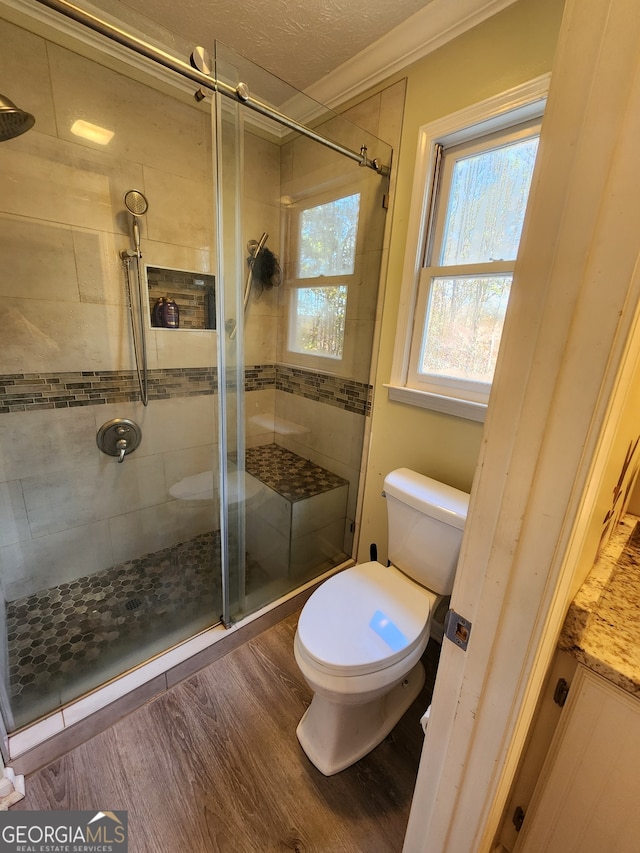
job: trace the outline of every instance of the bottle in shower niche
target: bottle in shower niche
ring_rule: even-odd
[[[162,326],[166,328],[171,328],[175,329],[179,328],[179,307],[175,301],[167,298],[164,302],[161,310],[162,322]]]
[[[151,323],[153,327],[162,327],[163,324],[162,319],[162,306],[165,301],[165,297],[159,297],[155,302],[152,309],[151,319]]]
[[[177,304],[174,300],[165,297],[161,297],[156,303],[154,307],[154,315],[158,320],[157,325],[161,327],[166,328],[175,329],[179,328],[179,308]],[[156,325],[155,321],[152,325]]]

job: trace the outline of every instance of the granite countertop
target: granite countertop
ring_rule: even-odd
[[[640,525],[638,516],[627,515],[619,524],[570,606],[560,638],[559,648],[571,654],[582,664],[624,690],[640,698]]]

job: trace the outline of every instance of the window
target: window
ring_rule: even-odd
[[[420,218],[409,235],[403,285],[403,295],[391,383],[387,385],[391,398],[477,420],[483,420],[495,368],[538,146],[541,110],[540,81],[536,81],[535,96],[525,105],[510,110],[492,101],[440,123],[422,129],[411,214]],[[449,132],[438,133],[443,125]]]
[[[296,272],[291,291],[288,350],[301,354],[339,360],[343,357],[345,326],[349,285],[354,277],[360,201],[360,192],[304,208],[298,212],[296,230]]]
[[[344,284],[319,287],[297,288],[293,291],[294,304],[292,313],[293,319],[291,348],[294,352],[313,354],[338,359],[342,358],[343,352],[347,295],[347,288]]]
[[[486,402],[493,376],[538,145],[539,125],[533,124],[439,151],[439,171],[432,223],[428,232],[425,264],[420,273],[418,300],[423,309],[417,313],[411,347],[410,372],[412,383],[428,392],[443,393],[478,402]]]

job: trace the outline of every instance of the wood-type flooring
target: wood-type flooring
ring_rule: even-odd
[[[307,759],[295,736],[296,726],[312,696],[295,663],[292,648],[298,614],[294,614],[180,683],[57,760],[26,778],[27,796],[11,810],[127,810],[130,853],[274,853],[278,851],[325,853],[393,853],[401,850],[424,736],[418,722],[430,700],[440,646],[431,641],[424,657],[428,680],[419,698],[384,742],[356,765],[330,778],[324,777]]]

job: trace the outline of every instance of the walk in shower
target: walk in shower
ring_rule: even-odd
[[[380,96],[361,112],[369,131],[333,114],[226,47],[216,46],[212,75],[237,96],[226,96],[32,0],[1,0],[0,5],[0,78],[4,95],[36,118],[28,131],[0,143],[0,253],[3,314],[0,372],[0,547],[3,661],[0,698],[6,728],[13,732],[219,622],[230,625],[352,557],[371,374],[391,148],[373,135],[382,114]],[[188,64],[193,47],[148,22],[148,29],[123,6],[118,26]]]

